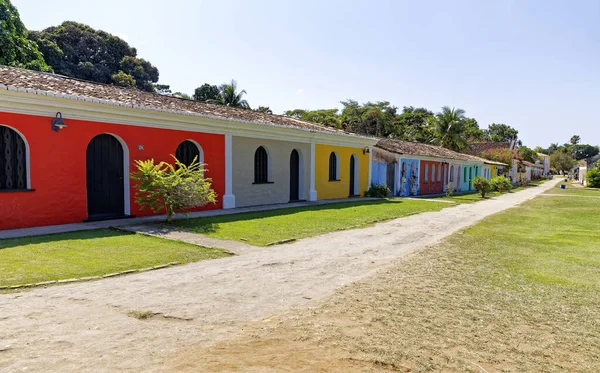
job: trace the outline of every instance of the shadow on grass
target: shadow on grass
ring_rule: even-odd
[[[106,229],[96,229],[94,230],[90,230],[62,233],[58,233],[38,236],[24,237],[20,238],[0,239],[0,250],[19,246],[34,245],[48,243],[54,243],[60,241],[90,239],[126,236],[134,235],[136,233]]]
[[[170,223],[162,222],[163,229],[173,229],[193,230],[194,233],[202,234],[217,232],[221,223],[225,223],[264,219],[272,217],[278,217],[296,214],[304,212],[311,212],[337,210],[365,206],[379,206],[387,204],[392,204],[396,206],[405,202],[397,199],[393,200],[385,199],[380,200],[356,201],[335,203],[319,205],[310,205],[263,211],[241,213],[208,217],[193,218],[182,220],[177,220]]]

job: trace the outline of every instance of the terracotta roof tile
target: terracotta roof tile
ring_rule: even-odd
[[[112,101],[134,107],[141,106],[149,109],[172,110],[208,117],[261,124],[282,126],[311,131],[364,137],[337,129],[281,115],[267,114],[251,110],[242,109],[161,95],[134,89],[86,81],[67,77],[60,75],[40,72],[4,66],[0,66],[0,84],[21,88],[38,90],[75,96],[81,96],[92,99]]]

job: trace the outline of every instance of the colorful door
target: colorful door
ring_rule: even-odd
[[[124,217],[124,154],[122,145],[115,137],[107,134],[102,134],[93,138],[88,145],[86,153],[87,202],[88,212],[88,220],[103,220]]]
[[[443,171],[441,162],[429,161],[421,161],[421,183],[420,194],[424,195],[433,194],[441,194],[443,191]]]
[[[419,161],[414,159],[400,159],[400,175],[399,196],[409,196],[418,194],[420,188]]]
[[[355,159],[353,154],[350,158],[350,169],[349,196],[354,196],[356,195],[355,184],[355,177],[356,179],[355,170]]]

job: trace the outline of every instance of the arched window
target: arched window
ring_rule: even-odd
[[[329,161],[329,181],[338,181],[340,180],[339,171],[339,158],[334,151],[330,154]]]
[[[453,182],[454,180],[454,166],[452,166],[450,167],[449,182]]]
[[[28,188],[27,167],[27,148],[24,139],[14,130],[5,126],[0,126],[0,190],[16,190]]]
[[[194,142],[189,140],[185,140],[178,145],[175,156],[182,163],[189,166],[196,157],[199,163],[204,163],[203,153],[200,147]]]
[[[267,151],[264,147],[260,146],[255,152],[254,163],[254,184],[269,183],[269,159]]]

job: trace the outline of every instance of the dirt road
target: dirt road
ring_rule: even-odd
[[[100,281],[40,289],[21,293],[0,295],[0,372],[160,372],[165,370],[162,364],[193,345],[208,346],[236,335],[249,323],[267,319],[292,308],[312,306],[333,293],[336,288],[369,275],[374,271],[409,252],[421,249],[492,214],[514,206],[533,197],[555,185],[555,180],[541,186],[477,203],[448,208],[438,212],[420,214],[362,229],[332,233],[281,246],[257,249],[239,256],[195,263],[167,269]],[[140,320],[127,314],[132,310],[149,311],[156,315],[146,320]]]

